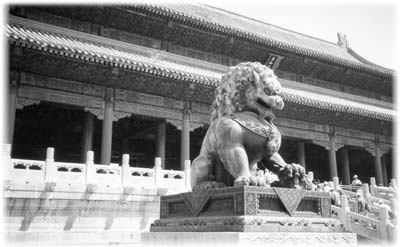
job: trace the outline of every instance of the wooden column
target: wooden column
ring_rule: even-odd
[[[6,139],[7,137],[6,143],[12,144],[13,140],[14,132],[15,119],[16,111],[17,89],[17,88],[11,85],[10,86],[10,91],[8,97],[8,119],[7,134]]]
[[[166,136],[166,124],[165,120],[158,122],[157,127],[157,131],[156,150],[156,157],[160,157],[161,159],[161,166],[164,170],[165,166],[165,154]]]
[[[386,186],[388,185],[387,170],[386,155],[382,155],[381,159],[382,169],[383,185]]]
[[[93,114],[89,112],[85,112],[85,117],[83,125],[82,140],[82,145],[81,152],[82,162],[84,163],[86,162],[87,154],[88,151],[93,151],[93,143],[94,123],[94,116]]]
[[[104,114],[102,130],[101,156],[101,164],[109,165],[111,161],[112,141],[112,136],[113,114],[113,89],[111,88],[107,88],[106,91],[105,103]]]
[[[343,147],[340,151],[340,155],[342,168],[343,172],[343,184],[348,185],[350,185],[351,181],[350,179],[349,162],[348,149],[344,148]]]
[[[6,130],[5,136],[4,136],[6,143],[11,144],[11,150],[13,147],[13,142],[15,122],[17,103],[18,88],[20,84],[22,75],[21,70],[22,65],[23,61],[23,48],[18,46],[13,46],[10,50],[10,61],[14,68],[10,70],[8,76],[9,76],[8,81],[9,90],[7,103],[9,105],[6,109],[6,117],[7,117],[5,126]]]
[[[185,102],[185,106],[183,111],[182,114],[182,119],[181,140],[181,150],[180,165],[180,169],[184,171],[185,165],[185,160],[190,160],[190,113],[189,106],[187,102]]]
[[[303,141],[299,141],[297,144],[297,159],[300,165],[304,167],[306,170],[305,155],[305,147],[304,149],[305,143]]]
[[[330,179],[333,180],[333,177],[337,177],[337,168],[336,153],[335,136],[334,134],[330,134],[329,137],[329,163]]]
[[[374,164],[375,172],[375,176],[377,184],[378,185],[382,185],[383,183],[382,167],[381,162],[381,153],[379,145],[379,143],[376,143],[375,146]]]

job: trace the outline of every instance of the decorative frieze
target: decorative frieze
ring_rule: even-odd
[[[191,102],[191,109],[193,112],[202,113],[210,115],[212,110],[211,105],[209,104],[197,102]]]
[[[27,85],[52,89],[54,89],[71,92],[94,96],[100,97],[104,97],[104,87],[92,84],[88,84],[74,81],[39,75],[28,73],[21,73],[21,85]]]
[[[201,123],[202,124],[209,124],[210,122],[210,115],[200,114],[196,113],[192,113],[190,117],[191,122]]]
[[[149,105],[153,105],[171,108],[179,109],[183,109],[183,101],[161,96],[142,93],[126,90],[121,89],[117,89],[116,92],[116,99],[122,101],[132,102],[144,104]]]
[[[382,143],[393,143],[393,137],[391,136],[378,135],[379,141]]]
[[[362,131],[348,129],[340,128],[337,127],[336,130],[337,135],[351,137],[362,138],[360,139],[374,140],[375,138],[375,137],[374,133],[370,133]]]
[[[182,120],[182,112],[179,110],[177,110],[165,108],[155,106],[145,105],[127,102],[120,101],[116,101],[115,104],[115,111],[126,112],[140,115],[149,116],[160,118],[171,119]]]
[[[338,91],[340,91],[340,85],[336,83],[333,83],[309,77],[303,77],[303,83],[304,83],[316,86],[332,89]]]
[[[329,137],[328,134],[324,133],[311,131],[298,129],[291,128],[285,127],[279,127],[279,129],[283,136],[287,136],[299,138],[308,140],[325,141],[329,141]]]
[[[300,129],[307,130],[322,132],[329,132],[329,126],[325,125],[318,124],[302,121],[295,120],[286,118],[276,118],[274,121],[275,124],[279,127],[287,127]]]
[[[344,92],[347,93],[355,95],[358,95],[374,99],[376,96],[375,92],[373,92],[357,88],[348,86],[344,86]]]
[[[74,105],[86,107],[99,108],[103,108],[103,102],[101,98],[73,93],[65,92],[61,91],[57,91],[49,89],[39,88],[35,88],[26,86],[22,87],[18,90],[18,97],[42,101],[56,102],[59,103]]]

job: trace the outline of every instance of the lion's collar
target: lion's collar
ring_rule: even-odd
[[[273,130],[275,127],[273,124],[267,121],[262,121],[262,123],[258,117],[258,115],[252,112],[244,111],[246,112],[241,112],[234,114],[236,115],[231,116],[231,119],[235,121],[247,129],[248,129],[254,133],[266,138],[270,139],[272,138]]]

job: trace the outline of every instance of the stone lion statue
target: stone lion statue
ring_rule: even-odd
[[[272,122],[275,116],[274,111],[283,109],[284,103],[279,94],[281,86],[272,70],[257,62],[245,62],[230,68],[228,72],[223,76],[220,84],[216,89],[216,97],[213,103],[210,126],[204,138],[199,156],[193,160],[191,170],[192,191],[197,191],[210,188],[216,188],[228,186],[241,186],[245,185],[256,186],[266,186],[265,178],[257,170],[258,165],[262,168],[267,168],[279,176],[279,181],[275,181],[271,186],[286,187],[293,188],[302,186],[305,182],[305,169],[297,164],[287,164],[278,153],[281,143],[281,135],[277,128]]]

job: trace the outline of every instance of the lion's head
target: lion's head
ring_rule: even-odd
[[[232,67],[230,67],[228,72],[222,77],[220,85],[216,89],[216,97],[213,103],[213,110],[211,120],[212,121],[219,117],[232,115],[237,112],[246,111],[251,111],[257,113],[260,119],[264,119],[271,121],[274,117],[273,110],[282,110],[284,106],[284,103],[282,99],[278,94],[281,89],[281,85],[271,69],[257,62],[244,62]]]

